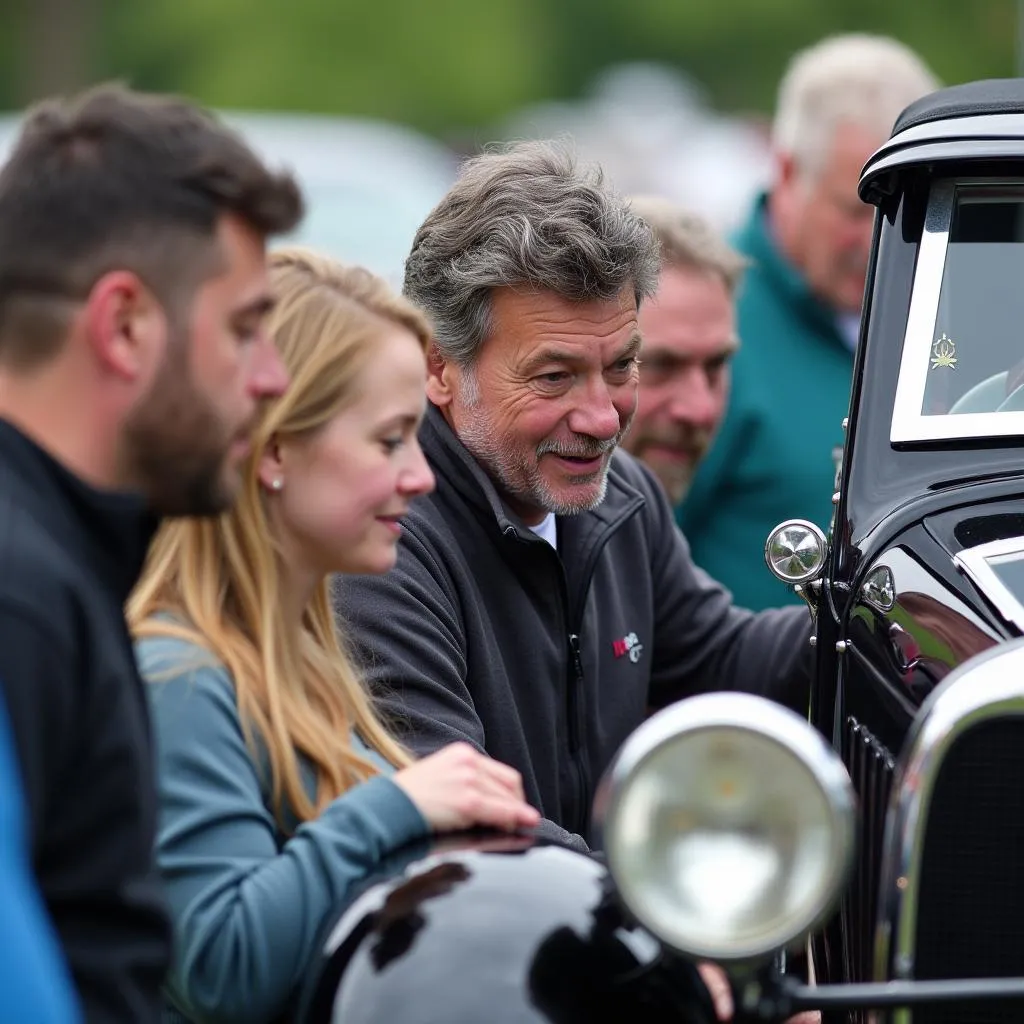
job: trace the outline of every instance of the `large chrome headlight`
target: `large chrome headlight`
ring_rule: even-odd
[[[596,807],[609,866],[624,902],[643,925],[676,950],[698,957],[729,962],[761,958],[804,937],[829,912],[849,873],[855,838],[854,798],[849,778],[837,755],[816,730],[794,713],[757,696],[717,692],[685,700],[653,716],[629,737],[599,788]]]

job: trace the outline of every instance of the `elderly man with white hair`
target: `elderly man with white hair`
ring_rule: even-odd
[[[895,119],[905,106],[939,86],[920,58],[902,44],[886,37],[851,34],[827,38],[793,57],[779,88],[772,138],[776,171],[770,190],[759,196],[733,244],[750,262],[737,302],[737,326],[743,345],[733,361],[731,400],[716,440],[677,513],[697,563],[730,589],[738,605],[758,610],[786,602],[786,589],[766,571],[757,570],[767,533],[784,518],[804,518],[828,529],[835,472],[833,450],[842,443],[842,421],[847,409],[875,208],[860,202],[856,188],[861,169],[873,151],[889,137]]]

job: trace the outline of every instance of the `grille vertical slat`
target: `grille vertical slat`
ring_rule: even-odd
[[[852,881],[841,908],[848,945],[845,952],[847,978],[853,982],[868,981],[873,977],[873,940],[877,910],[881,847],[895,760],[886,747],[861,723],[852,716],[847,718],[842,754],[859,799],[861,841]]]
[[[854,747],[854,762],[857,767],[856,785],[857,791],[865,808],[870,806],[867,796],[872,790],[867,770],[867,749],[868,743],[862,726],[857,726]],[[862,922],[866,920],[868,896],[868,865],[866,861],[859,868],[857,875],[857,901],[856,910],[857,920]],[[865,936],[863,928],[858,928],[856,934],[855,961],[859,968],[864,962],[864,946]],[[871,815],[866,815],[861,825],[867,825],[872,819]],[[869,830],[863,826],[860,834],[864,835]]]
[[[878,812],[872,816],[869,824],[871,849],[879,852],[878,857],[869,859],[868,863],[869,877],[869,888],[872,895],[872,901],[867,910],[868,920],[873,924],[867,937],[869,945],[866,954],[866,969],[869,975],[874,974],[874,945],[881,879],[881,861],[885,831],[885,818],[888,808],[894,765],[894,758],[876,748],[872,754],[875,764],[874,783],[872,797],[872,805]]]

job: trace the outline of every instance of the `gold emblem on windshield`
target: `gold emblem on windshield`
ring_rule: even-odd
[[[933,345],[933,358],[931,359],[932,369],[942,367],[955,368],[957,362],[955,342],[944,333]]]

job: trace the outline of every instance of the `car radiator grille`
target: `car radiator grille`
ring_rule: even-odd
[[[894,766],[894,758],[887,748],[861,723],[851,716],[847,719],[842,755],[858,795],[860,814],[860,833],[859,850],[852,881],[840,906],[846,947],[844,951],[847,979],[857,982],[871,980],[873,976],[873,953],[878,901],[880,864],[885,822]]]
[[[919,887],[919,903],[914,974],[919,979],[1024,975],[1024,727],[1024,718],[1002,718],[974,725],[955,742],[939,771],[928,815]],[[913,1015],[914,1024],[999,1024],[1024,1021],[1024,1001],[969,1006],[920,1008]]]

